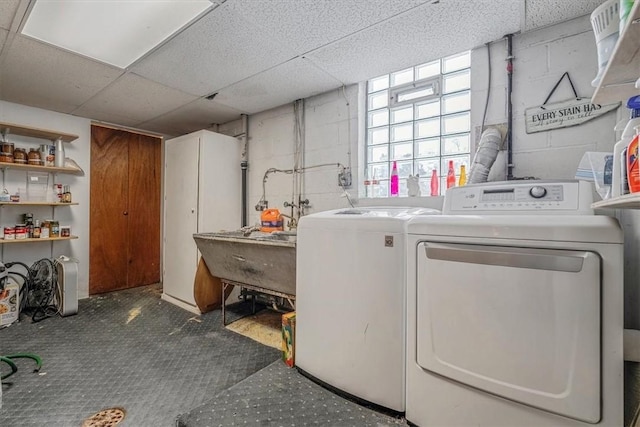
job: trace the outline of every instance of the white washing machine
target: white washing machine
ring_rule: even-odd
[[[352,396],[395,411],[405,412],[405,361],[406,241],[405,226],[408,220],[417,215],[440,214],[437,210],[422,208],[371,208],[342,209],[318,213],[302,217],[297,230],[296,335],[296,366],[305,374],[316,380]]]
[[[593,215],[591,208],[591,184],[582,182],[511,181],[454,188],[446,193],[442,216],[415,218],[408,223],[407,360],[407,420],[419,426],[623,426],[623,234],[617,221],[611,217]]]

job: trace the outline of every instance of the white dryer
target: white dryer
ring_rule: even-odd
[[[297,230],[296,333],[296,365],[303,373],[324,384],[365,401],[399,412],[405,412],[405,359],[406,241],[405,226],[408,220],[417,215],[440,214],[437,210],[422,208],[371,208],[342,209],[318,213],[302,217]]]
[[[591,184],[583,182],[510,181],[453,188],[446,193],[442,216],[412,219],[408,224],[407,359],[407,420],[419,426],[619,426],[623,424],[623,234],[617,221],[611,217],[593,215]]]

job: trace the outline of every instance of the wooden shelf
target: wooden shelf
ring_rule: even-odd
[[[78,236],[72,236],[68,237],[64,237],[44,238],[38,238],[16,239],[6,240],[4,239],[0,239],[0,244],[26,243],[40,242],[55,241],[78,239]]]
[[[600,82],[592,98],[592,104],[605,104],[619,102],[624,102],[630,97],[640,93],[640,89],[635,89],[635,83],[640,77],[640,1],[636,1],[630,13],[625,27],[619,38]]]
[[[74,206],[80,204],[76,202],[70,203],[51,202],[41,201],[21,201],[19,202],[0,202],[0,206],[9,205],[15,205],[20,206],[18,205],[40,206]]]
[[[70,142],[78,139],[78,135],[38,128],[23,126],[11,123],[0,122],[0,131],[4,132],[6,131],[7,135],[17,135],[45,139],[52,141],[54,141],[60,138],[65,142]]]
[[[63,167],[54,167],[31,165],[20,164],[14,163],[8,163],[0,162],[0,169],[8,169],[28,171],[38,171],[48,173],[61,173],[75,175],[82,175],[85,173],[80,169],[71,168]]]
[[[633,193],[596,202],[591,205],[593,209],[603,208],[610,209],[640,209],[640,193]]]

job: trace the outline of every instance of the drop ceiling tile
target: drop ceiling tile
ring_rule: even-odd
[[[525,27],[522,31],[527,31],[546,26],[558,23],[581,16],[590,14],[600,5],[607,0],[581,0],[567,1],[547,0],[526,0],[525,7]]]
[[[0,66],[0,99],[21,104],[67,113],[73,111],[117,78],[123,71],[53,47],[16,34]]]
[[[338,1],[296,0],[235,0],[228,3],[230,9],[241,15],[253,24],[266,30],[276,38],[291,45],[298,53],[302,54],[338,40],[348,35],[390,18],[424,3],[430,0],[360,0]]]
[[[318,68],[309,61],[303,58],[297,58],[221,90],[216,97],[216,101],[251,114],[259,112],[291,102],[297,99],[304,98],[322,93],[340,87],[342,83]]]
[[[2,0],[0,3],[0,28],[4,29],[9,30],[13,21],[16,12],[20,3],[20,0]]]
[[[117,125],[134,128],[137,126],[138,121],[115,110],[106,111],[104,110],[93,110],[89,108],[83,108],[80,110],[74,111],[73,115],[90,119],[96,121]]]
[[[228,9],[228,2],[213,10],[196,23],[143,60],[132,67],[133,71],[140,75],[168,86],[199,96],[207,95],[231,84],[283,62],[295,56],[294,52],[283,44],[273,42],[264,31],[244,19],[237,13]]]
[[[521,2],[508,0],[481,1],[482,8],[477,3],[466,0],[442,0],[436,4],[426,4],[332,44],[305,55],[317,65],[346,84],[356,83],[380,75],[474,48],[488,42],[502,38],[506,33],[518,32],[520,25]]]
[[[177,136],[189,133],[195,131],[209,128],[214,124],[221,124],[240,118],[241,112],[212,100],[200,98],[196,101],[186,105],[171,112],[146,122],[135,124],[138,128],[161,133],[170,136]]]
[[[104,112],[112,111],[129,118],[135,122],[147,121],[171,111],[197,99],[197,97],[162,85],[131,73],[129,73],[120,77],[112,84],[95,96],[73,113],[84,116],[86,110]]]

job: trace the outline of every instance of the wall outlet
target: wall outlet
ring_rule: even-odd
[[[350,169],[347,168],[340,172],[339,171],[338,178],[338,185],[343,188],[346,189],[350,188],[352,185],[352,175]]]

